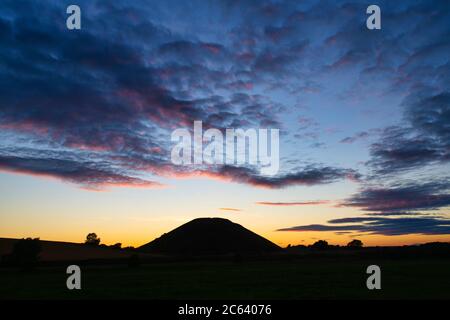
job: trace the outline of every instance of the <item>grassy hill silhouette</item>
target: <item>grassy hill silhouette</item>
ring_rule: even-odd
[[[240,225],[223,218],[197,218],[183,225],[140,247],[139,250],[144,252],[155,253],[180,254],[212,254],[235,253],[252,253],[277,251],[281,249],[277,245]]]
[[[94,259],[122,259],[130,257],[130,252],[123,250],[117,250],[106,247],[106,248],[98,246],[89,246],[84,244],[56,241],[52,241],[40,240],[42,251],[40,254],[40,261],[82,261]],[[2,260],[3,256],[11,253],[15,244],[20,240],[18,239],[0,238],[0,261]]]

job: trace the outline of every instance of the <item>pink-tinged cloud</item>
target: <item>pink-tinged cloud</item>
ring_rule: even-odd
[[[112,168],[99,167],[98,164],[86,162],[77,162],[70,160],[66,160],[50,158],[24,158],[12,156],[0,156],[0,171],[31,175],[37,177],[52,178],[67,182],[78,184],[82,189],[94,191],[102,191],[109,187],[155,188],[164,187],[161,183],[146,180],[132,176],[122,172],[114,172]]]
[[[216,180],[226,182],[230,182],[246,184],[251,186],[270,189],[279,189],[299,185],[306,185],[304,186],[323,184],[329,183],[343,179],[355,178],[359,175],[352,170],[339,168],[327,167],[320,167],[310,166],[303,169],[288,173],[271,176],[264,176],[260,175],[257,169],[245,167],[238,167],[227,165],[220,166],[222,167],[210,166],[209,168],[189,171],[177,171],[177,167],[166,167],[162,170],[157,170],[151,172],[160,174],[170,178],[182,179],[197,178],[203,178]]]
[[[211,43],[205,43],[201,46],[211,53],[216,54],[220,53],[223,48],[221,45],[219,45]]]
[[[380,213],[407,212],[421,210],[432,210],[450,206],[450,183],[445,179],[442,180],[437,180],[421,183],[414,183],[398,184],[386,187],[370,188],[363,189],[359,192],[343,202],[338,206],[353,207],[358,207],[365,211],[380,212]]]
[[[225,211],[229,211],[238,212],[242,211],[241,209],[233,208],[223,207],[225,208],[219,208],[219,210]]]
[[[0,123],[0,130],[16,131],[17,132],[22,133],[35,134],[33,135],[46,136],[49,132],[48,127],[43,126],[28,120],[26,121],[10,123]]]

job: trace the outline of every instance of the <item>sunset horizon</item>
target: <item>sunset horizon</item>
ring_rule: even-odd
[[[9,308],[34,312],[39,308],[60,317],[97,306],[103,319],[108,309],[127,318],[140,305],[147,316],[165,319],[213,319],[220,318],[287,319],[325,311],[346,317],[358,306],[367,311],[383,312],[380,301],[389,300],[389,311],[396,306],[403,315],[424,300],[439,300],[425,311],[429,313],[450,297],[450,2],[437,0],[51,0],[1,0],[0,7],[0,302],[2,312]]]
[[[401,245],[450,240],[450,168],[449,9],[444,3],[419,1],[401,4],[383,1],[374,9],[367,4],[342,1],[329,5],[313,0],[300,3],[265,1],[259,4],[226,1],[208,4],[201,2],[109,3],[81,1],[72,8],[67,1],[50,1],[46,4],[6,1],[0,5],[1,52],[0,73],[0,236],[13,238],[34,237],[79,243],[88,232],[97,232],[104,242],[137,246],[197,217],[218,216],[234,221],[282,246],[311,244],[320,239],[342,246],[355,238],[370,246]],[[376,15],[381,6],[385,9],[379,22]]]

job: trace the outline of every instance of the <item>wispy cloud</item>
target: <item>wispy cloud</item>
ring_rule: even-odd
[[[272,206],[303,206],[318,205],[327,204],[331,202],[332,201],[326,200],[316,200],[318,201],[314,201],[294,202],[273,202],[263,201],[257,202],[255,203],[259,205]]]
[[[130,176],[124,173],[116,172],[112,171],[108,165],[91,162],[85,162],[47,158],[36,158],[8,157],[0,156],[0,170],[11,172],[21,173],[39,176],[58,178],[63,181],[80,184],[83,188],[91,190],[97,190],[112,186],[119,187],[136,187],[153,188],[163,186],[160,183]]]
[[[369,234],[375,234],[391,236],[394,235],[419,234],[431,235],[446,234],[450,234],[450,220],[442,217],[416,217],[396,218],[374,217],[356,217],[354,218],[347,218],[330,220],[327,225],[319,224],[303,225],[279,229],[276,231],[294,231],[298,232],[309,231],[321,231],[344,232],[353,232]]]
[[[438,209],[443,207],[450,206],[450,184],[448,179],[441,179],[421,183],[419,182],[398,183],[382,187],[368,187],[363,189],[358,193],[341,203],[341,206],[356,207],[365,211],[382,212],[386,213],[393,212],[406,212],[410,211]]]
[[[230,211],[239,212],[243,210],[235,208],[222,207],[224,208],[219,208],[219,210],[226,211]]]
[[[365,12],[365,4],[344,1],[340,4],[324,6],[314,0],[301,3],[287,1],[250,3],[220,2],[206,6],[200,1],[195,3],[198,15],[190,15],[189,5],[181,2],[173,6],[158,0],[150,6],[144,1],[81,1],[84,27],[80,32],[69,32],[54,19],[66,11],[61,1],[26,2],[6,0],[0,3],[0,42],[2,66],[0,70],[0,153],[3,170],[49,176],[80,185],[158,185],[144,178],[149,175],[178,177],[197,175],[260,187],[274,189],[331,183],[349,178],[360,178],[359,173],[347,166],[336,165],[328,159],[314,159],[312,165],[297,169],[301,159],[296,156],[285,158],[285,163],[295,164],[274,177],[261,176],[251,168],[228,166],[181,170],[171,165],[169,135],[176,126],[191,127],[193,120],[201,120],[206,127],[222,128],[274,127],[293,131],[298,139],[309,137],[317,140],[322,133],[318,120],[310,115],[295,114],[295,128],[289,128],[283,116],[295,110],[287,102],[294,93],[315,94],[328,86],[322,79],[332,79],[337,74],[350,71],[356,78],[381,77],[388,87],[408,93],[402,105],[404,117],[399,124],[382,129],[381,137],[371,145],[368,167],[375,176],[389,175],[434,164],[447,164],[449,160],[449,84],[448,39],[450,34],[448,6],[439,1],[419,1],[384,11],[384,19],[405,32],[394,34],[386,32],[369,35],[360,23],[346,23],[350,17],[357,18],[356,12]],[[351,143],[372,134],[369,129],[343,138],[341,142]],[[447,201],[443,195],[435,195],[426,206]],[[35,155],[47,149],[60,151],[57,156]],[[285,89],[287,99],[279,99],[274,91]],[[18,154],[11,149],[25,147],[32,151]],[[310,150],[325,144],[321,142],[309,143]],[[222,21],[210,28],[203,28],[211,21]],[[171,19],[175,14],[181,18],[175,25]],[[80,152],[88,153],[89,157],[77,157]],[[71,153],[70,157],[63,156],[62,151]]]

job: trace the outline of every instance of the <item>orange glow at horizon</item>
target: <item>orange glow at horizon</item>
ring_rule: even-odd
[[[345,245],[354,238],[361,239],[366,246],[387,245],[403,245],[439,241],[450,241],[450,235],[433,235],[407,234],[399,236],[370,235],[338,234],[331,232],[318,232],[278,231],[274,230],[300,225],[325,224],[331,219],[361,216],[361,212],[356,208],[344,208],[333,205],[349,190],[344,190],[346,185],[332,185],[319,188],[312,187],[277,190],[271,190],[230,183],[200,179],[183,179],[175,181],[172,188],[141,189],[113,189],[109,192],[87,192],[75,186],[52,179],[43,180],[34,176],[0,172],[1,181],[0,188],[0,237],[9,238],[38,237],[43,240],[62,241],[82,243],[89,232],[95,232],[105,244],[113,244],[119,242],[124,246],[140,246],[195,218],[204,217],[222,217],[237,223],[283,247],[289,245],[309,245],[320,239],[335,245]],[[313,206],[311,199],[323,199],[322,188],[328,193],[331,188],[336,196]],[[263,201],[270,203],[309,203],[309,205],[277,206],[257,205]],[[440,213],[448,215],[444,208]],[[302,197],[298,196],[300,189]]]
[[[0,238],[23,238],[27,237],[38,238],[42,240],[68,242],[80,243],[84,242],[86,235],[91,232],[95,232],[101,239],[101,243],[109,245],[117,243],[121,243],[123,247],[129,246],[138,247],[155,239],[181,225],[190,221],[190,219],[183,221],[172,222],[166,221],[159,221],[159,227],[152,224],[147,225],[139,221],[131,227],[122,227],[122,229],[113,228],[109,230],[98,226],[90,228],[82,228],[82,230],[71,230],[70,232],[60,231],[41,231],[31,228],[24,228],[22,232],[9,232],[1,229]],[[354,235],[350,234],[338,235],[333,232],[314,232],[282,231],[266,230],[246,225],[242,226],[264,237],[282,247],[289,245],[310,245],[319,240],[325,240],[330,244],[344,246],[353,239],[361,239],[365,246],[396,246],[420,244],[430,242],[450,242],[450,235],[431,235],[413,234],[393,236],[381,235]],[[231,221],[238,223],[235,218]]]

